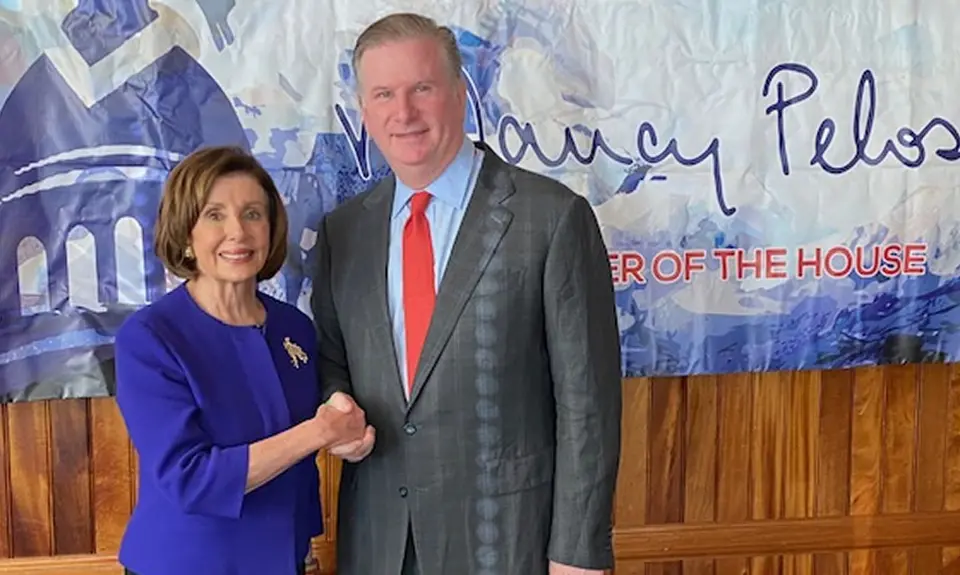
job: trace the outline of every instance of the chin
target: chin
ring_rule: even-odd
[[[416,145],[402,145],[394,147],[394,156],[400,162],[407,165],[419,165],[425,163],[433,154],[435,150],[432,146],[421,144]]]
[[[396,159],[399,164],[410,167],[418,167],[427,164],[430,156],[425,153],[402,153],[396,155]]]
[[[237,276],[224,275],[217,277],[222,283],[227,284],[241,285],[246,284],[257,284],[255,275],[243,276]]]
[[[238,270],[219,270],[217,277],[220,281],[231,283],[237,283],[256,282],[256,276],[259,271],[259,267],[252,266],[248,269]]]

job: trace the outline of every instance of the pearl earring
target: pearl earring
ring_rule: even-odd
[[[187,246],[184,251],[184,257],[187,259],[194,259],[194,254],[191,246]]]

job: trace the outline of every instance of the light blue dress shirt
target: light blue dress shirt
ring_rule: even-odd
[[[435,283],[438,290],[459,228],[473,192],[483,155],[481,151],[477,150],[470,139],[466,137],[457,155],[445,171],[425,189],[434,196],[426,209],[426,216],[429,222],[435,259],[434,266]],[[405,325],[403,309],[402,245],[403,231],[410,214],[409,200],[417,190],[412,190],[397,178],[391,214],[390,238],[387,277],[388,301],[394,337],[396,355],[405,394],[408,390],[405,356]]]

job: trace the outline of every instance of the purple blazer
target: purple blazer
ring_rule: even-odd
[[[201,310],[183,285],[131,315],[116,335],[117,402],[139,457],[139,496],[122,541],[118,559],[125,567],[142,575],[202,574],[207,575],[292,575],[309,550],[310,539],[323,532],[316,453],[245,496],[249,444],[277,433],[313,416],[322,398],[316,368],[316,334],[311,320],[295,307],[260,293],[267,314],[266,328],[228,326]],[[297,345],[307,358],[297,354]]]

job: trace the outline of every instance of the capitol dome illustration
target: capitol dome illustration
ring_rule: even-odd
[[[93,35],[88,31],[104,1],[84,1],[64,19],[63,30],[77,50],[73,68],[46,53],[32,63],[9,94],[0,112],[0,130],[5,144],[0,148],[0,371],[0,394],[9,394],[80,363],[107,359],[114,331],[133,308],[156,299],[168,290],[166,274],[152,252],[153,227],[164,178],[178,161],[201,146],[230,144],[250,148],[232,103],[214,80],[186,50],[174,45],[153,62],[100,96],[94,73],[83,74],[77,65],[94,65],[157,17],[144,0],[127,0],[116,18],[127,19]]]

